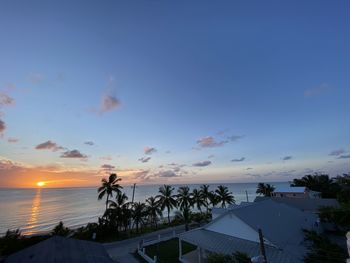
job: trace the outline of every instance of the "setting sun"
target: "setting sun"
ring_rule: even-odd
[[[45,186],[45,182],[37,182],[37,186],[40,187],[41,187]]]

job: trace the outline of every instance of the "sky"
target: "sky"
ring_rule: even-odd
[[[35,187],[37,182],[44,182],[46,187],[98,186],[102,178],[115,171],[125,184],[167,184],[288,181],[311,173],[322,172],[334,175],[350,172],[350,123],[349,119],[350,77],[350,3],[345,1],[102,1],[30,1],[4,0],[0,5],[0,187]]]

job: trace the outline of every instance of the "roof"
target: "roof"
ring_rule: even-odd
[[[294,198],[282,197],[284,198],[276,197],[267,197],[257,196],[254,201],[254,202],[258,202],[267,200],[271,200],[279,203],[283,203],[290,206],[298,209],[304,211],[318,212],[319,208],[323,206],[326,206],[339,207],[339,203],[336,199],[316,198]]]
[[[23,262],[39,263],[43,262],[47,263],[51,262],[53,263],[76,262],[91,262],[108,263],[113,262],[102,245],[98,243],[89,241],[79,240],[57,236],[55,236],[37,244],[22,250],[7,257],[5,261],[6,263],[10,263],[14,262],[18,263]]]
[[[305,187],[299,187],[283,186],[277,186],[273,192],[276,193],[303,193],[308,189]]]
[[[213,252],[227,254],[231,254],[237,251],[242,252],[247,254],[251,257],[255,257],[260,255],[259,243],[238,238],[219,233],[201,228],[186,232],[179,235],[180,239],[185,241],[196,245],[208,251]],[[287,263],[293,263],[302,262],[295,258],[294,258],[280,250],[271,246],[265,245],[265,249],[268,261],[272,263],[278,263],[282,262]]]
[[[291,255],[293,255],[298,258],[302,258],[306,251],[304,244],[303,246],[304,238],[303,229],[312,229],[317,230],[315,223],[317,220],[317,216],[310,212],[304,212],[290,206],[270,200],[265,200],[265,201],[253,203],[252,205],[246,206],[228,211],[227,213],[221,215],[215,219],[206,226],[204,228],[215,222],[216,222],[229,213],[232,213],[256,231],[261,227],[264,237],[266,239],[276,246],[286,251]]]

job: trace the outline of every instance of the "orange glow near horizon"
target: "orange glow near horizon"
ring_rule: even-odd
[[[37,182],[37,186],[40,187],[46,186],[45,185],[46,183],[41,181],[39,182]]]

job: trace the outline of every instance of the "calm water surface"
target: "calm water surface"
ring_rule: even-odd
[[[66,226],[75,227],[83,225],[89,222],[97,222],[98,217],[103,214],[105,206],[103,201],[97,201],[97,188],[75,188],[47,189],[44,188],[40,189],[0,189],[0,234],[5,233],[7,229],[15,229],[20,228],[23,234],[33,234],[52,230],[52,229],[59,221],[63,221]],[[242,201],[246,201],[246,196],[245,191],[248,191],[249,201],[253,201],[256,195],[255,194],[257,183],[236,183],[234,184],[225,184],[234,195],[237,203]],[[135,194],[135,201],[143,201],[148,197],[157,195],[158,191],[159,185],[151,186],[137,186]],[[124,191],[128,196],[131,202],[132,190],[132,186],[124,186]],[[219,184],[210,184],[211,190],[214,190]],[[199,188],[200,185],[188,185],[191,189],[195,188]],[[289,185],[286,181],[285,183],[273,183],[273,185]],[[181,185],[176,185],[175,190]]]

